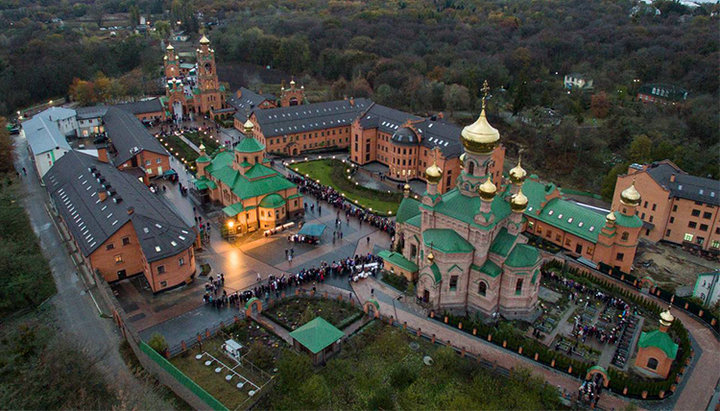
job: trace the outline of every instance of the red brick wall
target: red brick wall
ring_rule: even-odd
[[[137,239],[136,233],[131,222],[127,222],[104,243],[89,256],[89,260],[93,269],[99,270],[105,280],[109,282],[119,280],[117,272],[124,269],[127,277],[144,272],[144,257]],[[123,245],[122,240],[126,236],[129,240],[129,245]],[[120,256],[123,262],[116,262],[116,256]],[[113,249],[107,249],[108,245],[112,245]]]
[[[667,378],[673,361],[667,357],[663,351],[656,347],[645,347],[647,348],[638,347],[638,351],[635,362],[636,366],[646,369],[657,374],[663,378]],[[654,358],[658,360],[658,367],[654,370],[647,367],[647,363],[650,358]]]
[[[178,254],[150,263],[147,270],[146,277],[154,292],[183,283],[187,279],[196,272],[196,263],[194,253],[191,245],[191,247],[178,253]],[[159,273],[159,267],[164,267],[164,273]],[[179,265],[181,257],[183,260],[183,265]]]

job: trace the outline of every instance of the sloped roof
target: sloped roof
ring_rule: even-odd
[[[230,217],[234,217],[235,216],[244,210],[243,204],[241,202],[237,202],[237,203],[232,204],[223,208],[222,210],[226,216]]]
[[[539,251],[536,248],[526,244],[517,244],[505,261],[504,264],[510,267],[531,267],[537,262],[540,257]]]
[[[442,200],[434,208],[435,212],[443,214],[455,219],[471,225],[485,229],[493,228],[496,223],[502,220],[509,215],[511,211],[509,203],[503,199],[501,195],[497,195],[491,204],[491,211],[495,218],[494,223],[484,226],[477,225],[474,221],[475,214],[480,208],[482,201],[479,196],[466,196],[456,187],[442,195]],[[426,205],[419,206],[429,209],[434,209]]]
[[[250,153],[260,152],[264,150],[265,147],[261,144],[253,137],[246,137],[239,143],[238,143],[234,150],[239,152]]]
[[[263,177],[258,179],[250,180],[232,167],[234,157],[233,153],[226,151],[222,151],[215,155],[210,164],[206,166],[205,171],[228,186],[234,194],[242,200],[276,192],[295,187],[295,185],[273,170],[261,164],[257,164],[253,167],[263,168]],[[254,174],[260,174],[259,170],[258,172]]]
[[[45,117],[39,114],[21,124],[29,144],[34,155],[38,155],[52,150],[56,148],[61,148],[69,151],[72,150],[65,137],[60,131],[57,124]]]
[[[152,98],[152,99],[118,104],[113,106],[135,115],[138,114],[142,114],[160,112],[163,110],[162,104],[159,98]]]
[[[271,94],[260,94],[244,87],[242,87],[238,90],[242,93],[240,97],[235,94],[227,99],[227,103],[236,109],[234,117],[244,122],[250,115],[263,101],[267,100],[272,102],[276,100],[275,96]]]
[[[77,119],[80,120],[90,119],[103,117],[106,113],[109,107],[105,105],[98,105],[96,106],[80,107],[76,109],[77,115]]]
[[[491,277],[496,277],[502,273],[502,269],[499,266],[489,259],[487,259],[483,266],[479,268],[479,271],[488,275]]]
[[[286,203],[285,199],[277,193],[273,193],[264,197],[259,203],[259,207],[266,208],[276,208],[281,206]]]
[[[61,107],[51,107],[35,115],[37,116],[41,116],[51,121],[56,121],[63,120],[75,117],[77,113],[74,109],[72,109]]]
[[[133,225],[146,260],[150,262],[162,259],[182,252],[191,247],[195,239],[195,234],[192,228],[133,175],[118,170],[110,164],[101,162],[91,156],[71,151],[57,161],[43,179],[54,202],[76,241],[83,255],[88,256],[105,242],[114,233],[129,222]],[[104,201],[100,201],[97,191],[110,191],[115,192]]]
[[[106,132],[110,140],[117,151],[114,161],[118,165],[125,163],[138,153],[144,150],[167,156],[169,155],[163,146],[149,132],[137,118],[129,112],[115,107],[109,107],[104,118]]]
[[[290,332],[290,336],[296,341],[315,354],[316,354],[339,340],[344,336],[344,333],[325,320],[321,316],[316,318],[295,330]]]
[[[605,225],[605,216],[602,214],[581,206],[576,203],[558,198],[554,198],[548,202],[539,215],[533,216],[541,221],[594,243],[597,242],[599,232]]]
[[[407,220],[406,219],[406,223],[414,226],[420,228],[421,226],[421,216],[422,215],[418,214],[413,217]]]
[[[379,257],[383,259],[387,263],[392,264],[412,273],[418,271],[418,265],[411,261],[406,259],[402,254],[385,250],[383,250],[378,253]]]
[[[444,253],[465,253],[472,252],[475,248],[465,239],[455,231],[450,229],[428,229],[422,232],[424,244],[427,246],[432,246],[432,249],[440,251]]]
[[[656,330],[648,332],[643,332],[639,338],[638,342],[638,346],[643,348],[654,347],[661,349],[670,359],[675,359],[678,351],[678,345],[672,340],[668,334],[659,330]]]
[[[517,237],[509,233],[504,226],[499,232],[492,243],[489,251],[503,257],[506,257],[512,248],[514,244]]]
[[[273,137],[287,134],[300,133],[335,127],[349,126],[359,116],[361,112],[369,106],[371,101],[364,98],[354,99],[353,105],[349,100],[343,100],[258,110],[253,112],[259,126],[265,137]]]
[[[720,181],[712,179],[694,176],[688,174],[664,162],[658,162],[650,165],[647,169],[647,173],[660,185],[669,190],[672,197],[688,199],[694,201],[698,201],[717,206],[720,206]],[[675,181],[671,183],[670,179],[673,174],[675,175]]]
[[[396,215],[396,222],[401,223],[405,222],[411,218],[416,216],[420,214],[419,207],[421,203],[418,201],[410,197],[402,199]]]

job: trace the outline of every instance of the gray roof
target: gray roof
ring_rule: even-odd
[[[117,107],[133,114],[139,114],[159,112],[163,110],[162,104],[159,98],[150,99],[141,101],[124,103],[115,105]]]
[[[131,222],[136,232],[146,260],[152,262],[180,253],[191,247],[195,239],[195,231],[132,174],[119,171],[110,164],[101,162],[89,155],[71,151],[58,160],[43,179],[54,203],[77,243],[83,255],[87,256],[103,245],[113,234],[127,223]],[[100,201],[98,191],[112,192],[105,201]]]
[[[401,127],[392,135],[391,140],[394,143],[402,145],[417,145],[418,141],[418,138],[413,130],[407,127]]]
[[[157,140],[135,116],[128,112],[111,106],[104,117],[106,132],[110,140],[117,151],[117,155],[114,159],[117,165],[122,164],[129,160],[141,151],[145,150],[164,155],[169,155],[163,146]]]
[[[236,109],[235,117],[244,122],[257,106],[258,107],[265,100],[273,101],[277,100],[275,96],[271,94],[260,94],[241,86],[239,90],[242,95],[238,98],[236,94],[227,99],[227,103]]]
[[[60,131],[56,123],[40,113],[36,115],[32,118],[22,123],[23,130],[34,155],[38,155],[52,150],[56,148],[61,148],[70,151],[71,147],[67,142],[66,138]]]
[[[463,151],[462,145],[460,140],[461,128],[453,124],[441,119],[429,119],[417,116],[381,105],[373,103],[373,105],[364,113],[360,119],[360,125],[364,128],[373,128],[377,127],[380,131],[393,135],[402,128],[404,123],[408,121],[412,122],[412,127],[417,130],[421,137],[421,145],[430,148],[438,147],[446,158],[451,158],[459,156]]]
[[[288,134],[299,133],[335,127],[350,126],[355,119],[365,110],[370,107],[371,100],[363,98],[354,99],[353,105],[349,100],[342,100],[285,107],[259,110],[253,111],[258,123],[265,137],[273,137]]]
[[[106,113],[108,109],[108,106],[102,105],[96,105],[98,106],[81,107],[76,109],[77,115],[77,120],[82,120],[98,118],[103,117]]]
[[[43,116],[52,121],[57,121],[75,117],[76,113],[75,110],[62,107],[51,107],[37,114],[36,116]]]
[[[687,174],[678,168],[664,162],[650,164],[647,170],[648,174],[659,184],[669,190],[672,197],[682,198],[694,201],[698,201],[716,206],[720,206],[720,181],[701,177],[694,176]],[[676,177],[674,182],[669,181],[674,173]]]

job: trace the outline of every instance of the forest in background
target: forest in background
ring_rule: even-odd
[[[670,159],[692,174],[719,178],[718,156],[720,136],[718,61],[718,4],[689,9],[674,1],[658,0],[651,6],[629,1],[521,1],[479,0],[309,1],[129,0],[71,1],[0,0],[0,112],[10,113],[23,106],[66,94],[74,79],[109,81],[109,96],[138,95],[157,93],[161,54],[159,42],[173,27],[209,33],[220,64],[247,63],[278,69],[306,84],[327,90],[326,99],[368,96],[379,103],[420,114],[442,111],[462,126],[478,113],[481,83],[487,79],[492,89],[489,107],[490,120],[500,129],[511,157],[521,151],[529,170],[559,183],[607,195],[612,192],[616,174],[625,171],[629,163]],[[140,14],[159,20],[156,32],[107,38],[96,32],[104,16],[122,12],[134,19]],[[639,84],[670,83],[689,90],[689,98],[684,104],[664,106],[638,103],[634,98]],[[563,75],[576,71],[594,79],[594,91],[568,94],[562,87]],[[552,108],[563,121],[551,124],[517,121]],[[51,23],[53,16],[67,19],[64,28]]]

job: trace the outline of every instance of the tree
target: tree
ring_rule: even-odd
[[[0,173],[7,173],[13,171],[14,157],[14,146],[13,141],[7,129],[6,125],[7,123],[5,117],[0,117]]]
[[[591,97],[591,109],[595,117],[603,119],[603,118],[607,117],[610,107],[610,103],[605,92],[603,90],[602,92],[595,94]]]
[[[80,103],[80,105],[85,106],[89,105],[97,101],[97,96],[96,96],[93,83],[75,78],[70,88],[69,93],[72,99]]]
[[[171,26],[169,22],[165,20],[159,20],[154,23],[154,27],[156,32],[160,38],[165,39],[166,39],[170,36],[171,30]]]
[[[643,134],[639,134],[634,137],[632,142],[630,145],[628,153],[628,157],[631,162],[639,163],[643,164],[652,160],[651,155],[651,151],[653,147],[652,141],[647,135]]]
[[[457,84],[453,84],[445,88],[443,96],[443,100],[446,110],[449,110],[452,116],[455,110],[465,110],[469,108],[470,102],[470,95],[467,87]]]
[[[136,4],[135,6],[134,4],[129,7],[129,11],[130,25],[134,27],[138,25],[140,21],[140,11]]]
[[[626,173],[628,168],[629,163],[619,163],[614,166],[603,179],[601,191],[601,194],[604,199],[610,201],[613,196],[618,175]]]
[[[165,355],[169,347],[165,337],[160,334],[156,332],[157,333],[153,333],[148,341],[148,345],[161,355]]]

